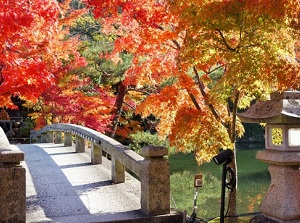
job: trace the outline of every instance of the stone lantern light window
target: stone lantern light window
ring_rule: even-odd
[[[286,91],[281,93],[275,92],[271,94],[271,100],[259,102],[250,107],[247,111],[239,115],[239,116],[243,122],[251,122],[266,123],[265,130],[265,143],[266,149],[274,150],[287,151],[300,151],[300,92],[296,91]]]
[[[300,128],[293,128],[289,129],[288,137],[289,136],[288,140],[289,146],[298,146],[296,147],[300,146]]]
[[[283,151],[287,150],[290,151],[299,151],[300,149],[300,126],[288,125],[280,125],[268,124],[266,127],[265,131],[266,135],[266,149],[282,150]]]

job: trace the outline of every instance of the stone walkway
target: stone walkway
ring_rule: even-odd
[[[25,162],[23,164],[27,171],[26,176],[27,216],[27,222],[36,222],[40,223],[47,222],[74,223],[97,222],[110,222],[129,219],[142,218],[146,216],[140,211],[140,182],[129,175],[126,175],[126,183],[118,184],[113,185],[111,179],[110,162],[103,157],[103,165],[91,165],[90,162],[89,150],[85,153],[75,153],[75,149],[71,147],[65,147],[61,144],[23,144],[17,145],[19,149],[25,153]]]

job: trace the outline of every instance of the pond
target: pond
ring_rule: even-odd
[[[180,153],[169,156],[171,172],[171,207],[181,210],[186,210],[189,215],[191,214],[193,209],[194,189],[194,174],[202,173],[203,177],[203,187],[199,189],[197,200],[197,217],[205,219],[210,219],[220,215],[221,193],[221,185],[222,165],[218,166],[213,162],[198,166],[196,162],[193,154],[184,154]],[[258,211],[258,206],[269,187],[270,183],[270,176],[268,170],[268,165],[255,158],[257,151],[265,149],[264,144],[245,145],[247,144],[237,144],[238,185],[237,204],[237,208],[238,214],[252,213]],[[226,198],[229,192],[226,189]],[[227,206],[225,206],[225,213],[227,209]]]

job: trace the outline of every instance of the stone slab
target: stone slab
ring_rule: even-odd
[[[299,152],[291,151],[287,152],[287,151],[265,150],[262,150],[257,152],[256,158],[266,163],[270,164],[274,164],[282,166],[299,166],[300,164],[300,156]]]
[[[168,149],[166,147],[160,146],[146,146],[142,148],[142,155],[145,157],[162,157],[168,155]]]
[[[0,163],[17,164],[24,160],[24,153],[20,151],[15,151],[4,149],[0,149]]]

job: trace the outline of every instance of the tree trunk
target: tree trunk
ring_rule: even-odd
[[[228,166],[232,169],[235,174],[235,185],[232,189],[232,190],[228,192],[228,207],[227,216],[230,217],[236,217],[237,215],[236,205],[237,203],[237,182],[238,184],[237,178],[238,180],[237,174],[237,170],[236,153],[236,148],[234,148],[234,157],[232,161]]]
[[[117,128],[119,121],[120,116],[122,111],[122,107],[126,93],[127,93],[127,87],[122,83],[124,82],[120,82],[118,89],[118,92],[116,97],[115,106],[113,122],[112,122],[113,124],[112,129],[111,138],[114,138]]]
[[[235,184],[229,192],[228,195],[228,209],[227,216],[234,217],[238,216],[237,215],[236,205],[237,203],[237,185],[238,181],[237,170],[236,153],[237,153],[235,145],[236,139],[236,125],[237,111],[238,103],[240,95],[240,92],[236,90],[235,93],[235,98],[233,103],[232,114],[232,120],[231,127],[229,130],[231,141],[234,145],[234,157],[232,161],[228,166],[232,169],[235,175]]]

